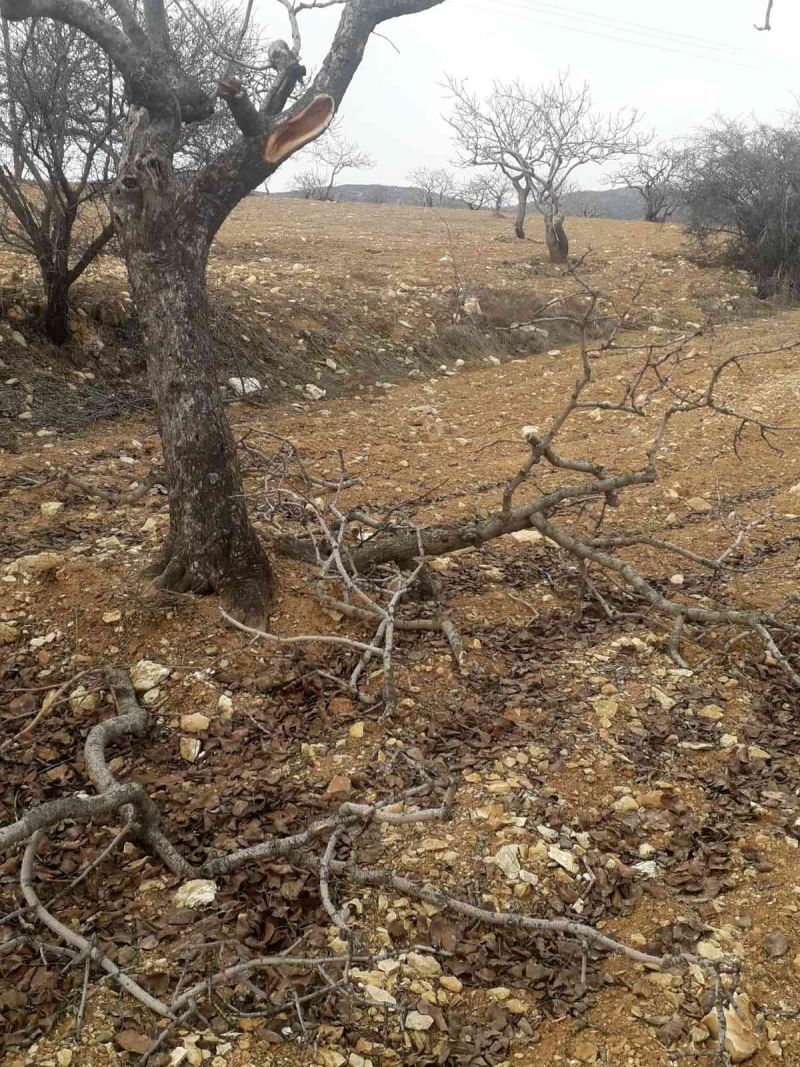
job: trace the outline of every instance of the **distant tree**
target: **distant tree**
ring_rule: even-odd
[[[582,190],[576,189],[570,189],[563,194],[569,197],[569,202],[570,214],[585,218],[596,218],[600,216],[600,211],[596,199],[591,195]]]
[[[333,199],[333,194],[335,182],[342,172],[348,169],[367,169],[374,166],[375,162],[369,154],[361,150],[357,143],[345,139],[340,122],[335,122],[321,138],[312,145],[309,155],[313,162],[309,172],[314,174],[318,177],[316,198],[327,201]]]
[[[670,144],[659,144],[651,151],[642,153],[626,162],[611,179],[613,185],[636,190],[644,201],[644,221],[662,223],[668,220],[681,205],[682,197],[678,176],[682,164],[683,154],[681,150]]]
[[[455,195],[460,200],[471,210],[479,210],[486,206],[490,206],[499,214],[510,193],[511,187],[510,182],[500,170],[493,172],[477,172],[458,186]]]
[[[420,167],[409,173],[408,178],[422,193],[425,206],[431,208],[435,206],[441,207],[445,200],[455,197],[457,188],[455,180],[452,174],[444,168],[428,168]]]
[[[297,173],[292,179],[291,189],[305,199],[324,200],[325,179],[319,170],[312,168]]]
[[[448,119],[461,152],[461,164],[501,170],[516,188],[518,205],[514,234],[523,239],[528,200],[532,200],[543,215],[548,249],[553,262],[564,262],[568,254],[568,242],[560,209],[561,198],[577,169],[590,163],[603,163],[641,150],[648,138],[638,131],[639,117],[636,109],[624,109],[607,116],[595,110],[588,85],[573,86],[564,72],[554,82],[532,89],[518,81],[509,83],[497,82],[484,102],[466,88],[466,83],[448,79],[454,105]]]
[[[69,290],[113,236],[114,227],[103,199],[114,167],[113,135],[123,115],[121,86],[102,51],[75,29],[41,19],[23,26],[3,22],[3,46],[0,59],[0,236],[6,244],[34,257],[38,266],[45,296],[41,327],[49,339],[60,345],[68,335]]]
[[[714,125],[700,131],[688,146],[683,158],[680,180],[683,197],[689,216],[688,229],[702,242],[710,242],[716,250],[723,241],[726,255],[732,265],[752,272],[758,280],[758,292],[763,297],[780,290],[796,298],[800,293],[800,115],[783,127],[757,122],[718,120]]]

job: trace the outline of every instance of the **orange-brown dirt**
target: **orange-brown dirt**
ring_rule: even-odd
[[[579,918],[658,953],[704,944],[738,966],[737,989],[751,1000],[752,1065],[800,1064],[800,696],[762,647],[731,628],[692,628],[683,649],[692,671],[678,670],[667,654],[668,623],[620,586],[596,577],[617,618],[581,597],[578,569],[551,544],[503,539],[443,561],[437,571],[446,608],[462,631],[468,663],[458,676],[444,640],[402,636],[397,653],[398,711],[383,716],[378,673],[367,684],[376,704],[360,708],[315,672],[347,676],[353,656],[315,644],[293,653],[221,627],[216,602],[155,593],[140,573],[166,525],[165,497],[157,488],[119,507],[58,482],[62,471],[103,490],[124,492],[160,464],[154,419],[146,415],[101,422],[71,437],[36,418],[17,425],[19,453],[0,455],[1,648],[4,824],[36,801],[84,788],[81,742],[92,724],[113,713],[106,699],[57,705],[27,737],[13,738],[40,709],[44,694],[82,671],[150,659],[169,667],[148,740],[111,751],[118,778],[143,781],[162,810],[165,827],[194,859],[292,830],[336,806],[330,780],[347,779],[354,799],[374,800],[417,783],[390,758],[401,747],[432,774],[453,774],[457,789],[452,821],[402,829],[370,827],[359,846],[359,860],[443,885],[474,901],[543,916]],[[543,243],[509,241],[510,221],[475,213],[265,199],[248,200],[220,233],[209,272],[241,335],[287,350],[314,335],[316,348],[291,354],[296,379],[330,390],[325,400],[230,405],[235,434],[269,455],[288,437],[313,472],[335,478],[340,454],[361,483],[344,494],[347,505],[390,505],[418,498],[417,521],[473,517],[498,506],[502,484],[524,457],[523,425],[544,426],[563,405],[579,372],[579,349],[556,324],[544,351],[523,356],[501,341],[504,329],[576,283],[546,262]],[[627,959],[585,955],[581,946],[464,925],[398,894],[333,883],[338,901],[351,900],[359,934],[374,949],[432,945],[451,988],[404,965],[392,973],[358,971],[353,995],[311,1001],[301,1023],[291,1004],[278,1015],[244,1017],[223,998],[171,1036],[163,1062],[239,1067],[273,1064],[605,1064],[663,1067],[680,1051],[712,1055],[715,1044],[700,1024],[715,994],[700,971],[651,974]],[[733,450],[735,423],[709,411],[674,420],[664,443],[658,484],[624,491],[612,528],[638,530],[713,557],[759,517],[719,575],[648,548],[622,550],[667,596],[775,610],[796,621],[800,565],[800,350],[746,357],[721,380],[720,399],[784,430],[765,441],[750,427]],[[328,952],[334,933],[319,905],[316,881],[299,867],[276,863],[222,880],[214,904],[191,915],[173,903],[177,880],[127,842],[54,910],[166,998],[184,973],[214,973],[217,948],[186,964],[187,947],[226,940],[247,955],[284,950],[305,932],[304,951]],[[779,349],[800,340],[800,313],[756,302],[748,276],[691,262],[678,227],[572,219],[573,253],[587,256],[580,275],[624,309],[641,287],[619,345],[596,360],[594,397],[612,397],[642,359],[642,347],[709,322],[680,373],[682,382],[700,385],[713,364],[733,353]],[[82,1037],[73,1033],[84,967],[61,973],[62,963],[25,946],[0,961],[0,1015],[8,1035],[4,1063],[104,1065],[137,1062],[125,1044],[157,1035],[155,1017],[92,976]],[[640,465],[663,407],[642,418],[597,411],[573,416],[560,437],[560,451],[622,471]],[[310,567],[279,559],[280,592],[274,634],[333,633],[364,639],[368,631],[318,606]],[[114,837],[115,822],[85,829],[66,825],[42,847],[35,872],[40,895],[47,902]],[[267,507],[268,473],[244,451],[250,509],[267,544],[288,522]],[[465,367],[455,366],[453,312],[472,295],[484,311]],[[196,762],[181,758],[181,715],[191,711],[210,717]],[[253,974],[275,1008],[292,983],[301,995],[319,976]],[[18,854],[0,864],[3,913],[19,907]],[[530,881],[510,881],[490,859],[513,844]],[[400,1008],[387,1014],[363,1001],[363,985],[381,980]],[[57,554],[45,575],[15,574],[14,560],[44,551]],[[401,1029],[403,1015],[427,1007],[434,1020],[427,1032]],[[107,300],[122,269],[111,259],[94,272]],[[563,483],[564,473],[536,469],[536,492]],[[579,875],[552,862],[552,842],[573,855]],[[35,365],[32,332],[19,366]],[[19,936],[19,921],[7,921],[0,939]],[[76,341],[74,370],[91,367]],[[633,865],[655,860],[654,875]]]

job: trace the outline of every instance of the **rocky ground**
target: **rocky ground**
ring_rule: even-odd
[[[167,524],[156,427],[147,411],[68,433],[37,399],[37,388],[107,396],[124,324],[85,314],[101,350],[76,331],[70,374],[36,343],[23,314],[4,334],[3,360],[20,408],[11,418],[18,451],[0,456],[2,823],[37,801],[84,788],[82,742],[91,727],[114,710],[98,668],[130,668],[156,724],[149,738],[111,751],[116,776],[146,784],[174,841],[194,859],[296,830],[348,799],[388,800],[425,777],[456,782],[452,819],[419,827],[369,826],[358,843],[358,861],[438,883],[483,906],[590,922],[652,954],[685,949],[734,967],[740,1016],[727,1019],[732,1062],[800,1064],[799,696],[764,648],[724,627],[688,634],[685,671],[667,656],[668,625],[618,584],[597,579],[614,617],[579,595],[579,576],[569,558],[542,539],[507,537],[436,564],[444,602],[463,635],[468,661],[458,674],[443,638],[402,635],[397,652],[399,708],[383,715],[378,672],[368,685],[374,704],[354,703],[327,675],[347,677],[353,654],[317,643],[282,650],[221,627],[215,602],[155,594],[140,573]],[[268,456],[288,437],[316,473],[336,474],[339,450],[362,483],[346,492],[348,505],[415,501],[424,522],[477,515],[497,506],[502,484],[523,457],[522,426],[543,425],[564,404],[579,367],[570,327],[555,323],[547,337],[512,328],[574,283],[544,261],[542,244],[509,242],[509,220],[410,209],[249,200],[220,236],[210,272],[230,326],[254,357],[236,372],[271,384],[279,361],[293,370],[283,386],[229,408],[237,436]],[[296,1008],[294,998],[317,994],[326,980],[313,968],[258,972],[253,990],[226,988],[166,1041],[150,1062],[237,1067],[267,1064],[673,1064],[685,1052],[714,1063],[715,988],[699,966],[658,973],[574,942],[486,929],[394,892],[333,885],[374,959],[354,966],[351,983]],[[734,452],[732,424],[706,411],[672,425],[658,484],[624,493],[614,523],[713,557],[748,529],[721,574],[641,547],[625,555],[669,595],[783,611],[794,619],[800,560],[800,376],[797,353],[787,348],[744,360],[723,386],[727,403],[789,428],[770,443],[747,431]],[[223,879],[199,907],[163,868],[125,841],[52,909],[160,997],[237,959],[292,950],[308,957],[345,948],[321,907],[317,877],[287,862],[262,864]],[[623,307],[640,291],[621,340],[640,346],[711,321],[685,373],[697,383],[721,356],[780,348],[800,338],[800,314],[756,302],[747,276],[690,262],[679,229],[576,219],[571,231],[585,279]],[[134,1064],[159,1033],[158,1019],[91,973],[82,1035],[74,1033],[85,971],[23,944],[1,959],[0,1011],[7,1064]],[[654,425],[594,411],[568,424],[560,449],[619,470],[639,464]],[[119,825],[109,818],[85,830],[68,824],[40,847],[35,876],[41,899],[51,901],[113,840]],[[367,636],[363,628],[316,604],[311,569],[282,559],[275,632]],[[290,523],[267,506],[272,469],[244,449],[250,507],[267,542]],[[642,353],[628,348],[603,356],[600,395],[631,373]],[[0,864],[4,913],[20,907],[18,853]],[[119,266],[109,261],[100,306],[126,305]],[[3,941],[20,935],[18,916],[0,927]],[[64,471],[107,497],[63,482]]]

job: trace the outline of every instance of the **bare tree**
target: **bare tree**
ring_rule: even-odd
[[[309,168],[300,172],[293,177],[292,182],[292,190],[300,195],[303,199],[310,200],[314,200],[323,199],[324,183],[324,179],[321,173],[316,169]]]
[[[455,197],[456,193],[456,183],[451,173],[443,168],[430,168],[420,167],[409,173],[408,177],[421,192],[423,197],[425,206],[430,208],[443,206],[445,200]]]
[[[490,205],[498,215],[510,192],[510,183],[504,174],[500,170],[493,172],[478,172],[465,181],[457,188],[456,195],[470,210],[479,210],[485,206]]]
[[[333,199],[335,181],[343,171],[349,169],[367,169],[374,166],[375,162],[369,154],[361,150],[355,142],[349,141],[344,137],[341,124],[337,122],[332,124],[324,136],[314,143],[309,153],[314,162],[310,172],[319,175],[322,180],[317,183],[318,191],[317,198],[325,201]]]
[[[307,72],[300,62],[301,39],[298,16],[307,9],[323,6],[323,0],[280,0],[289,18],[292,43],[274,41],[261,61],[272,73],[268,88],[253,98],[241,79],[258,84],[238,62],[237,49],[223,51],[224,66],[216,93],[229,109],[239,131],[213,159],[187,176],[175,173],[185,125],[208,122],[215,112],[215,93],[200,77],[184,67],[175,48],[165,0],[145,0],[139,7],[126,0],[111,0],[108,14],[86,0],[1,0],[0,14],[13,21],[46,17],[82,32],[100,47],[123,78],[129,108],[118,172],[111,196],[112,210],[147,351],[150,383],[156,401],[170,487],[170,532],[161,557],[153,568],[159,586],[176,591],[217,592],[233,616],[266,624],[274,591],[273,572],[247,514],[236,450],[218,387],[208,320],[206,265],[212,239],[236,203],[266,180],[286,159],[327,129],[362,59],[371,35],[385,20],[434,7],[442,0],[341,0],[341,15],[330,49],[312,83],[293,104],[288,103]],[[180,5],[180,20],[203,21],[197,7]],[[253,8],[247,3],[240,33],[245,34]]]
[[[652,151],[642,153],[626,162],[612,178],[612,184],[634,190],[640,194],[644,203],[644,221],[665,223],[682,204],[682,195],[678,180],[682,157],[681,151],[671,144],[660,144]]]
[[[69,289],[113,236],[114,228],[103,198],[113,166],[111,138],[122,117],[121,86],[103,53],[76,29],[66,25],[39,21],[18,26],[4,23],[3,51],[0,55],[0,92],[4,101],[0,111],[0,203],[0,235],[8,245],[33,256],[38,264],[45,295],[41,324],[48,338],[59,345],[67,338]]]
[[[462,155],[461,164],[500,169],[513,184],[519,200],[514,234],[523,239],[528,202],[531,198],[544,217],[548,249],[553,262],[567,261],[568,243],[560,210],[561,198],[577,170],[590,163],[602,163],[641,150],[648,138],[637,130],[639,119],[636,109],[623,109],[610,116],[595,110],[588,85],[572,86],[567,73],[561,73],[555,82],[532,89],[520,82],[497,83],[483,102],[460,81],[447,80],[455,104],[448,120]]]

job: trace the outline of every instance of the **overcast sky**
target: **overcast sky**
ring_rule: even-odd
[[[468,79],[478,92],[490,88],[493,80],[519,78],[532,85],[548,80],[568,66],[577,81],[588,80],[597,104],[606,110],[633,104],[644,113],[646,123],[666,139],[679,136],[719,111],[730,116],[753,114],[768,119],[793,108],[800,89],[800,6],[796,0],[775,0],[772,33],[757,33],[753,23],[763,21],[765,0],[672,0],[644,4],[639,0],[566,0],[446,0],[436,9],[390,21],[381,28],[399,50],[375,36],[340,111],[346,133],[373,156],[377,165],[369,171],[348,171],[341,181],[407,184],[407,173],[418,166],[449,166],[455,156],[442,114],[449,108],[442,84],[445,73]],[[337,9],[303,13],[303,61],[310,67],[319,66],[337,22]],[[261,12],[270,36],[288,36],[275,0],[262,0]],[[302,152],[278,171],[270,185],[275,190],[289,188],[292,174],[305,166]],[[577,173],[578,184],[587,189],[602,184],[602,175],[594,169]]]

